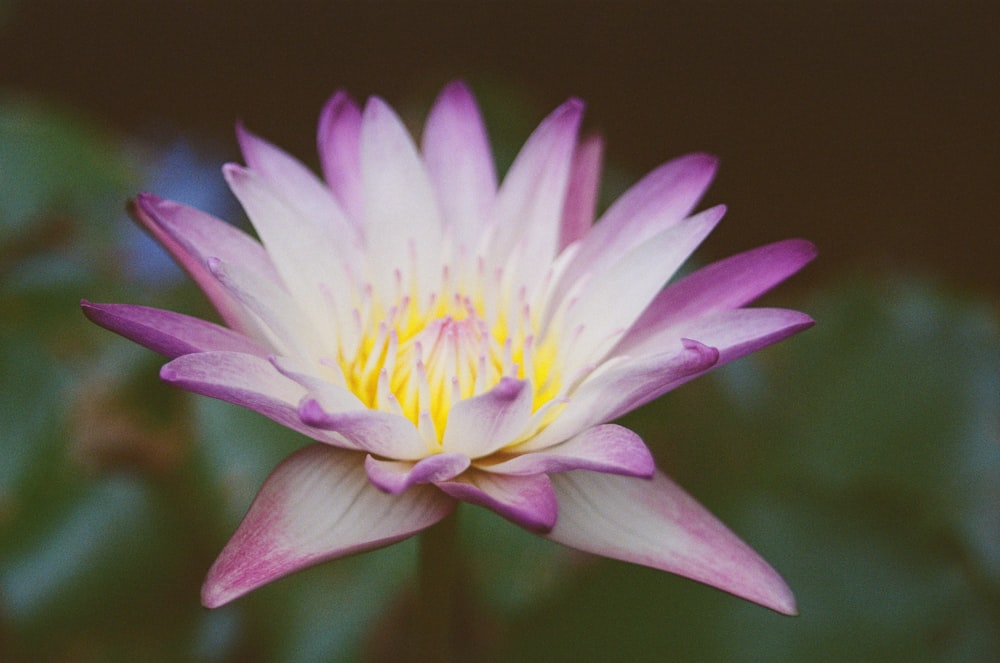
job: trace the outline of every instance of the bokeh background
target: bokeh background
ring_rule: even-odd
[[[314,568],[213,612],[200,608],[197,588],[269,469],[303,441],[254,414],[168,389],[157,381],[159,358],[85,322],[78,299],[132,302],[210,315],[199,294],[124,215],[124,201],[143,189],[243,222],[218,166],[239,158],[231,129],[235,118],[314,165],[315,116],[334,89],[384,96],[418,127],[437,90],[452,77],[466,78],[480,98],[502,165],[507,163],[539,119],[570,95],[588,102],[587,128],[606,137],[605,202],[667,158],[695,150],[718,153],[723,166],[705,204],[728,203],[729,215],[696,256],[701,263],[784,237],[805,236],[819,244],[820,259],[763,301],[812,313],[817,328],[688,385],[629,417],[663,467],[771,561],[796,591],[802,615],[789,619],[686,580],[626,564],[590,558],[539,540],[476,508],[462,508],[466,629],[481,661],[1000,661],[1000,381],[997,176],[1000,171],[1000,4],[983,2],[652,2],[221,2],[0,0],[0,661],[403,661],[407,652],[415,554],[414,542]]]

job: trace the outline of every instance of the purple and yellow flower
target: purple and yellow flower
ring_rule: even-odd
[[[692,213],[717,169],[715,158],[697,153],[663,164],[631,188],[594,223],[603,145],[598,138],[578,139],[583,104],[574,98],[557,108],[533,133],[500,183],[480,113],[467,86],[454,82],[445,88],[429,114],[419,148],[391,107],[374,97],[361,108],[342,92],[322,110],[317,136],[323,180],[285,152],[238,126],[238,137],[247,166],[228,164],[222,170],[260,239],[202,212],[143,193],[133,203],[134,216],[167,248],[208,296],[225,325],[144,306],[82,303],[89,319],[170,358],[160,374],[170,385],[253,409],[315,441],[284,460],[265,482],[241,524],[207,575],[202,598],[212,608],[305,566],[403,540],[445,518],[461,500],[487,508],[529,531],[570,547],[687,576],[784,613],[795,612],[794,597],[775,570],[655,466],[649,450],[634,432],[609,422],[701,374],[809,327],[813,320],[798,311],[743,306],[801,268],[816,251],[803,239],[780,242],[728,258],[664,286],[723,216],[722,205]]]

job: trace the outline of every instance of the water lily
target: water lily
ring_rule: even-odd
[[[202,598],[212,608],[308,565],[400,541],[442,520],[462,501],[485,507],[538,535],[580,550],[677,573],[788,614],[796,611],[792,592],[768,564],[656,467],[648,448],[634,432],[609,422],[707,371],[803,330],[813,321],[798,311],[743,306],[808,263],[815,250],[806,240],[784,241],[731,257],[665,285],[724,215],[722,205],[692,213],[716,171],[716,159],[699,153],[670,161],[644,177],[593,223],[602,155],[601,139],[577,137],[583,106],[575,98],[560,106],[535,129],[500,183],[480,113],[468,88],[458,81],[445,87],[429,114],[419,148],[395,112],[378,97],[361,106],[338,92],[322,111],[317,135],[322,179],[289,155],[239,125],[238,139],[247,165],[227,164],[222,171],[260,238],[182,204],[142,194],[133,203],[133,214],[177,259],[213,303],[225,325],[138,305],[82,303],[89,319],[170,358],[160,374],[171,385],[250,408],[315,441],[284,460],[264,483],[243,521],[207,575]]]

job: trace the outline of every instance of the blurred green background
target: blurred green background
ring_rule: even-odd
[[[464,76],[479,94],[501,163],[507,163],[538,119],[571,94],[589,102],[587,128],[607,137],[606,202],[663,160],[696,149],[720,154],[723,168],[705,203],[727,202],[729,216],[697,255],[701,263],[791,235],[816,240],[821,258],[763,302],[806,310],[818,320],[816,329],[688,385],[626,419],[650,444],[661,466],[764,555],[795,589],[802,615],[789,619],[691,582],[636,566],[586,557],[531,536],[477,508],[462,508],[466,629],[480,646],[476,661],[1000,661],[1000,355],[997,296],[1000,53],[996,3],[586,2],[354,2],[350,3],[114,2],[83,3],[0,0],[0,561],[0,661],[399,661],[411,615],[415,542],[304,571],[214,612],[199,607],[200,581],[269,470],[302,440],[255,414],[169,389],[156,378],[161,359],[84,321],[78,300],[132,302],[210,316],[200,295],[124,214],[125,199],[145,189],[242,222],[217,167],[238,157],[231,127],[236,118],[314,165],[315,118],[324,99],[338,87],[383,95],[418,125],[435,93],[449,78]]]

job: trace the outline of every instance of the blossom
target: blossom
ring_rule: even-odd
[[[208,573],[201,600],[213,608],[308,565],[403,540],[447,517],[459,500],[482,506],[541,536],[577,549],[680,574],[788,614],[796,611],[791,590],[767,563],[655,466],[651,452],[634,432],[609,422],[701,374],[811,326],[803,312],[743,306],[802,267],[816,252],[804,239],[779,242],[722,260],[665,286],[725,213],[721,205],[691,214],[717,169],[715,158],[697,153],[665,163],[632,187],[594,223],[602,150],[600,138],[578,138],[583,103],[572,98],[549,115],[532,134],[500,183],[479,109],[466,85],[448,84],[433,106],[418,148],[396,113],[378,97],[360,107],[342,91],[321,112],[317,141],[323,178],[242,126],[236,128],[246,166],[227,164],[222,173],[256,229],[259,240],[206,213],[144,193],[133,200],[133,214],[177,259],[213,303],[225,325],[138,305],[82,303],[90,320],[168,357],[160,376],[171,385],[253,409],[314,441],[282,462],[266,480],[241,524]]]

